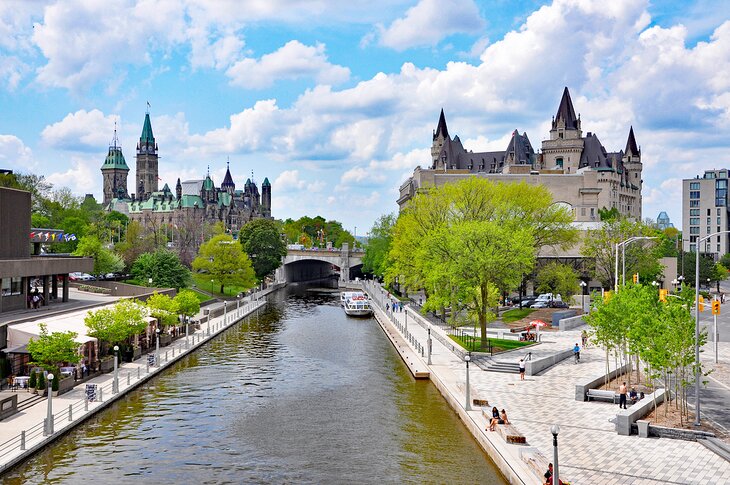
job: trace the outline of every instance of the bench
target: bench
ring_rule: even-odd
[[[526,463],[532,472],[544,483],[544,475],[548,468],[549,460],[538,450],[532,447],[522,449],[525,451],[520,451],[520,457],[524,463]]]
[[[527,445],[526,437],[519,432],[515,427],[510,424],[501,424],[496,427],[498,432],[508,444],[514,444]]]
[[[609,390],[589,389],[587,392],[587,400],[590,401],[591,399],[609,401],[615,404],[619,403],[619,394],[614,391]]]
[[[483,407],[487,407],[490,405],[489,404],[488,400],[484,399],[473,398],[473,405]]]

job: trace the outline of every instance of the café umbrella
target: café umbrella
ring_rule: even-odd
[[[547,323],[541,320],[537,319],[538,320],[533,320],[529,322],[529,327],[534,327],[536,331],[536,341],[540,342],[539,341],[539,335],[540,327],[544,327],[549,325]]]

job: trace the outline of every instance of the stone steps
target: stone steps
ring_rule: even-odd
[[[487,366],[485,370],[492,372],[510,373],[517,374],[519,373],[519,364],[515,363],[499,362],[493,361]]]
[[[31,407],[39,402],[44,400],[45,398],[43,396],[35,395],[34,396],[28,399],[22,401],[18,406],[17,411],[20,412],[26,409]]]
[[[698,442],[724,459],[730,463],[730,445],[716,438],[709,437],[705,439],[699,439]]]

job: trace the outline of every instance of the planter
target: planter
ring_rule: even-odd
[[[73,377],[67,377],[59,380],[59,390],[54,392],[54,396],[63,394],[73,389],[75,384],[75,381]]]
[[[142,350],[141,347],[137,346],[138,347],[134,347],[132,355],[132,360],[136,360],[140,358],[142,354]]]
[[[107,373],[112,371],[114,367],[114,361],[113,357],[111,357],[100,361],[100,371],[103,373]]]
[[[170,345],[172,341],[172,336],[169,334],[161,334],[159,337],[160,342],[160,346],[163,347]]]

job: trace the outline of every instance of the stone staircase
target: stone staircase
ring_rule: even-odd
[[[709,438],[696,440],[701,444],[715,453],[730,463],[730,445],[719,439],[710,437]]]
[[[484,370],[492,372],[519,374],[519,363],[492,361]]]
[[[32,396],[28,398],[23,400],[18,404],[17,411],[20,412],[24,411],[26,409],[31,407],[39,402],[47,398],[41,396],[33,394]]]

